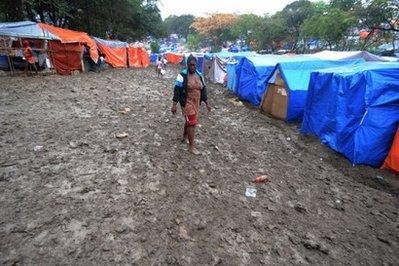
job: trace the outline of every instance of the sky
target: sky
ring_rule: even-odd
[[[259,15],[263,15],[267,13],[271,15],[283,9],[288,4],[295,1],[293,0],[159,0],[159,7],[161,11],[162,18],[164,19],[170,15],[176,15],[191,14],[195,16],[204,16],[211,13],[235,13],[240,14],[251,13]]]

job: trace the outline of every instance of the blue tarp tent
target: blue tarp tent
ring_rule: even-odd
[[[239,62],[228,62],[227,65],[226,70],[227,68],[227,89],[232,92],[235,92],[236,84],[236,67],[238,63]]]
[[[291,61],[295,61],[316,60],[309,56],[293,56],[271,55],[259,55],[257,56],[248,56],[241,59],[236,67],[236,85],[235,92],[240,99],[250,102],[253,106],[259,106],[266,87],[266,82],[279,62]]]
[[[248,56],[253,56],[257,54],[253,52],[232,52],[222,51],[217,53],[207,54],[207,57],[211,57],[212,58],[213,56],[217,56],[223,59],[234,58],[240,58]]]
[[[240,52],[242,53],[238,53],[234,56],[230,57],[230,59],[227,63],[226,69],[227,75],[227,89],[232,92],[236,91],[237,78],[236,73],[236,68],[239,62],[239,60],[247,56],[262,56],[252,52]]]
[[[4,36],[21,38],[40,39],[55,40],[59,40],[59,38],[48,31],[41,28],[38,23],[34,22],[26,21],[20,22],[14,22],[0,23],[0,36]]]
[[[264,95],[262,105],[262,110],[288,122],[298,121],[302,119],[304,109],[306,100],[308,87],[312,71],[313,72],[322,69],[344,66],[352,67],[365,62],[364,59],[357,59],[330,61],[317,60],[313,60],[284,62],[278,63],[276,66],[267,82],[267,89]],[[276,110],[276,114],[272,110]]]
[[[9,69],[9,65],[7,56],[4,56],[0,55],[0,69],[7,69],[7,70]]]
[[[150,56],[150,61],[151,63],[155,63],[157,61],[159,54],[155,53],[151,53]]]
[[[354,164],[364,164],[376,167],[380,167],[387,155],[399,123],[399,63],[374,63],[368,62],[355,67],[345,67],[325,70],[312,73],[302,125],[301,133],[317,135],[323,143],[345,156]]]

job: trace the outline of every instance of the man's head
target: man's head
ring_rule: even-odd
[[[190,55],[187,60],[187,65],[189,73],[191,74],[195,73],[196,69],[197,59],[192,55]]]

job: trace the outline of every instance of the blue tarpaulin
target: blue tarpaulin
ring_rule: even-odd
[[[14,22],[0,23],[0,36],[4,36],[22,38],[40,39],[55,40],[59,40],[59,38],[48,31],[41,28],[38,23],[34,22],[26,21],[20,22]]]
[[[151,53],[150,58],[150,62],[153,63],[157,61],[159,54],[155,53]]]
[[[301,131],[306,134],[312,134],[318,136],[323,143],[345,156],[354,164],[364,164],[376,167],[381,166],[388,152],[399,123],[399,63],[374,63],[369,62],[356,66],[328,69],[312,73],[311,76]]]
[[[128,43],[116,40],[106,40],[95,37],[92,38],[98,43],[105,46],[115,48],[120,48],[127,47],[128,45]]]
[[[298,120],[302,120],[307,94],[308,87],[311,75],[312,72],[323,69],[343,66],[352,67],[365,62],[364,59],[351,59],[349,60],[327,61],[319,60],[295,61],[278,63],[273,73],[277,71],[279,72],[285,83],[288,97],[287,111],[286,122],[293,122]],[[272,73],[271,77],[275,76]]]
[[[8,70],[9,69],[9,65],[7,56],[0,56],[0,69],[4,69]]]
[[[278,63],[288,61],[295,61],[316,60],[309,56],[292,56],[270,55],[264,55],[262,56],[259,55],[255,56],[249,56],[241,59],[236,67],[236,85],[235,92],[240,99],[250,102],[253,106],[260,106],[261,100],[266,88],[267,81]]]
[[[228,62],[227,65],[227,89],[232,92],[234,92],[236,87],[236,67],[238,63],[239,62]]]
[[[223,52],[213,53],[207,53],[203,56],[208,60],[211,60],[214,56],[218,56],[218,57],[223,59],[232,58],[242,58],[248,56],[255,56],[256,54],[257,53],[246,51],[248,52],[241,52],[233,53],[235,52],[221,51]]]
[[[203,55],[198,55],[196,56],[197,60],[197,70],[201,72],[202,74],[204,71],[204,66],[205,60]]]
[[[227,64],[226,68],[227,72],[227,89],[232,92],[235,92],[236,90],[237,79],[236,74],[236,68],[238,64],[239,60],[247,56],[262,56],[252,52],[240,52],[229,58],[232,59],[228,61]]]

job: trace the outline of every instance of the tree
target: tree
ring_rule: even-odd
[[[348,31],[356,22],[356,18],[348,12],[338,9],[333,8],[323,14],[318,14],[313,16],[305,21],[302,26],[302,32],[305,37],[309,37],[316,38],[322,40],[327,43],[331,51],[333,45],[339,45]]]
[[[223,42],[227,41],[232,39],[231,29],[235,22],[238,16],[231,14],[213,14],[208,17],[197,17],[192,25],[198,34],[204,37],[211,37],[213,45],[215,49],[219,49]]]
[[[288,34],[284,19],[281,15],[281,13],[278,13],[271,17],[267,16],[267,15],[261,18],[260,22],[255,31],[255,37],[257,45],[258,50],[269,50],[274,53],[277,49],[282,47],[282,43],[287,39]]]
[[[246,43],[249,44],[253,42],[257,31],[259,28],[261,21],[261,17],[251,14],[243,14],[245,15],[240,15],[237,19],[232,28],[232,37],[235,39],[239,38],[245,40]]]
[[[1,1],[0,2],[0,21],[19,21],[23,20],[24,16],[23,15],[23,5],[22,0],[3,0]]]
[[[195,17],[192,15],[185,15],[177,16],[173,15],[168,17],[164,20],[165,27],[168,34],[177,34],[181,36],[182,37],[187,38],[190,32],[190,27],[191,25],[194,21]]]
[[[0,3],[0,16],[6,21],[12,21],[28,19],[35,21],[52,24],[59,27],[68,28],[84,31],[100,37],[114,36],[122,40],[130,39],[135,40],[150,35],[156,37],[165,35],[165,30],[162,26],[162,21],[159,10],[157,6],[157,0],[115,0],[111,1],[107,0],[2,0]]]
[[[313,4],[315,11],[316,14],[322,14],[328,10],[329,6],[327,3],[322,0],[318,1],[313,3]]]
[[[330,3],[330,7],[332,8],[339,9],[343,11],[350,11],[354,9],[358,4],[361,4],[361,1],[357,0],[331,0]]]
[[[300,35],[302,23],[308,18],[312,17],[315,12],[315,7],[310,1],[306,0],[298,0],[288,5],[281,11],[280,16],[285,19],[285,23],[290,34],[290,40],[288,41],[292,43],[292,50],[296,50]]]
[[[159,53],[160,47],[159,43],[157,41],[153,41],[154,42],[151,42],[150,46],[152,54],[153,53]]]
[[[192,33],[187,36],[187,45],[190,50],[194,51],[199,50],[202,39],[198,34]]]
[[[392,43],[395,44],[395,36],[399,31],[399,1],[395,0],[369,0],[357,10],[358,15],[360,19],[361,25],[364,29],[368,30],[369,34],[363,46],[366,47],[368,41],[373,38],[370,38],[379,32],[388,33],[392,38]]]

